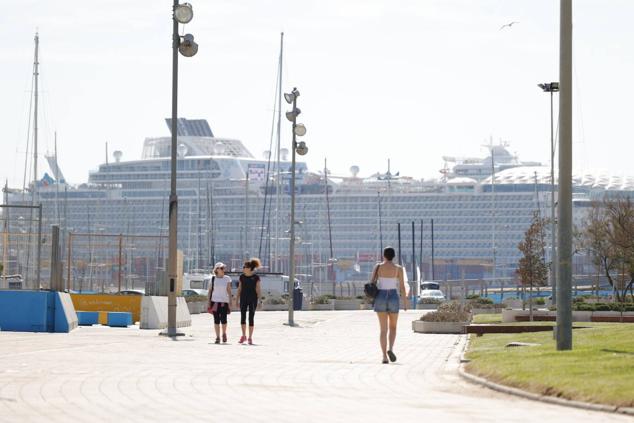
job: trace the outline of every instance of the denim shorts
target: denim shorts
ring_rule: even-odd
[[[374,311],[379,312],[398,313],[400,308],[400,300],[398,292],[396,289],[391,289],[389,290],[379,290],[377,295],[374,301]]]

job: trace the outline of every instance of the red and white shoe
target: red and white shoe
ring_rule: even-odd
[[[249,345],[253,345],[252,338],[248,338],[248,343]]]
[[[243,335],[243,336],[240,337],[239,343],[242,344],[247,340],[247,337]]]

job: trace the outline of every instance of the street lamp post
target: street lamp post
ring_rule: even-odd
[[[557,284],[556,269],[557,261],[555,221],[556,221],[555,208],[555,193],[554,170],[554,160],[555,156],[554,141],[554,130],[553,107],[553,93],[559,91],[559,83],[557,82],[538,84],[538,87],[544,91],[550,93],[550,122],[551,144],[551,262],[551,279],[552,303],[556,303],[556,288]]]
[[[294,326],[294,290],[295,268],[295,193],[296,154],[304,155],[309,151],[304,141],[297,143],[296,137],[305,135],[306,129],[304,125],[297,122],[297,116],[302,112],[297,106],[297,99],[301,93],[294,87],[291,93],[285,93],[284,97],[288,104],[292,104],[293,109],[285,114],[287,119],[292,122],[292,150],[291,173],[290,187],[291,195],[290,226],[289,257],[289,280],[288,285],[289,297],[288,326]]]
[[[559,171],[558,188],[559,192],[558,211],[558,266],[557,319],[557,350],[572,350],[572,210],[572,76],[572,0],[560,0],[560,52],[559,137]]]
[[[178,51],[186,57],[191,57],[197,53],[198,45],[194,42],[194,38],[191,34],[187,34],[182,37],[178,35],[179,24],[188,24],[193,17],[193,9],[189,3],[179,4],[179,0],[174,0],[173,11],[172,78],[172,105],[171,128],[171,180],[169,202],[169,233],[168,256],[168,325],[166,335],[172,337],[180,335],[176,329],[177,300],[176,295],[177,265],[177,217],[178,203],[176,187],[177,151],[177,106],[178,84]]]

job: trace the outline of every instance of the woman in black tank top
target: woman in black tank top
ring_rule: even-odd
[[[237,296],[240,303],[241,323],[242,335],[239,341],[240,345],[246,341],[251,345],[254,328],[254,316],[261,293],[260,288],[260,279],[258,275],[253,272],[260,266],[260,262],[258,258],[254,258],[245,262],[243,268],[243,273],[240,275]],[[246,320],[247,310],[249,315],[249,334],[247,340],[246,331]]]

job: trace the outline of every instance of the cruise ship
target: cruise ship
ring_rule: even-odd
[[[489,145],[487,158],[444,157],[446,165],[438,179],[426,180],[385,172],[362,177],[358,166],[351,166],[349,175],[310,170],[299,161],[296,174],[296,273],[315,282],[363,280],[379,257],[383,246],[392,245],[399,250],[399,260],[420,279],[451,280],[466,278],[513,278],[519,255],[518,246],[536,210],[546,217],[550,216],[551,194],[550,168],[535,162],[523,162],[509,152],[507,144]],[[4,203],[10,205],[42,204],[44,238],[52,224],[58,224],[62,232],[64,272],[69,288],[79,280],[94,289],[141,283],[152,283],[166,266],[171,136],[145,138],[140,159],[126,159],[120,151],[113,152],[113,158],[89,173],[88,182],[76,185],[66,182],[54,159],[49,159],[51,173],[25,191],[5,189]],[[239,268],[244,257],[259,256],[266,270],[288,273],[290,212],[290,161],[285,150],[256,159],[240,140],[215,137],[206,120],[178,119],[178,247],[183,253],[184,271],[212,266],[218,260]],[[589,201],[611,191],[634,192],[634,179],[608,175],[583,174],[574,176],[575,217],[580,220]],[[3,245],[6,273],[29,273],[7,236]],[[22,211],[6,208],[3,216],[12,228],[7,233],[18,233]]]

